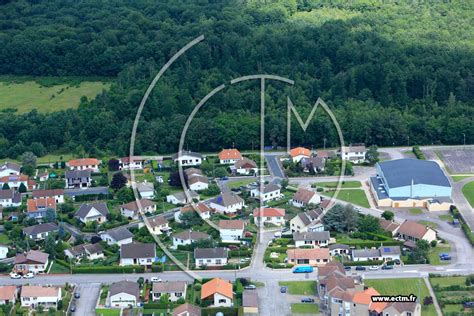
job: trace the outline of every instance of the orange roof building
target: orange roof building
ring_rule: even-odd
[[[325,248],[299,249],[295,248],[295,249],[287,249],[287,255],[289,263],[296,264],[308,264],[313,266],[320,265],[324,265],[330,261],[330,256],[329,249]]]
[[[98,159],[92,158],[82,158],[78,159],[69,160],[68,165],[71,170],[90,170],[96,172],[100,171],[99,170],[99,166],[100,162]]]
[[[310,150],[306,148],[302,147],[297,147],[290,150],[289,153],[291,157],[294,162],[299,162],[302,158],[307,157],[309,158],[311,154]]]
[[[284,217],[285,215],[285,209],[279,208],[256,208],[255,210],[254,208],[253,215],[255,217]]]
[[[6,286],[0,286],[0,304],[7,304],[11,302],[14,303],[15,301],[17,291],[17,287],[13,285],[10,285]]]
[[[219,159],[221,164],[233,164],[239,160],[242,159],[242,156],[239,150],[235,149],[223,149],[219,154]]]
[[[215,278],[210,281],[202,285],[201,294],[201,300],[213,299],[214,303],[213,306],[232,306],[233,298],[232,284],[229,282],[219,278]]]
[[[378,313],[382,313],[382,312],[385,308],[387,305],[387,303],[381,302],[372,302],[372,296],[377,296],[381,295],[373,288],[371,287],[361,292],[355,292],[352,299],[352,302],[356,304],[364,305],[368,306],[369,311],[374,311]]]
[[[56,210],[56,201],[54,198],[50,197],[43,197],[45,198],[29,199],[27,201],[27,211],[30,213],[35,212],[46,211],[46,209],[50,208]]]

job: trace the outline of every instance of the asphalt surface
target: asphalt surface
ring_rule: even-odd
[[[95,316],[95,308],[98,298],[100,290],[100,283],[90,283],[88,284],[79,284],[76,288],[76,292],[80,292],[80,298],[75,300],[76,312],[70,314],[74,315]]]
[[[283,179],[285,176],[284,171],[279,160],[279,155],[271,154],[265,154],[265,158],[267,162],[267,166],[269,170],[271,175],[274,177]]]

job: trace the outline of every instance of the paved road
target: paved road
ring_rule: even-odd
[[[452,196],[456,206],[468,224],[472,231],[474,231],[474,210],[469,203],[462,192],[462,189],[464,185],[472,181],[474,181],[474,177],[470,177],[457,182],[452,182]]]
[[[95,316],[95,308],[98,298],[100,290],[100,283],[90,283],[88,284],[79,284],[76,289],[80,294],[80,298],[75,301],[76,311],[73,315]]]
[[[285,177],[284,171],[279,160],[280,156],[272,153],[273,154],[265,154],[265,158],[267,162],[267,165],[271,175],[276,178],[284,179]]]

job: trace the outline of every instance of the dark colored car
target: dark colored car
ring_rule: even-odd
[[[395,259],[394,262],[395,264],[400,265],[401,263],[401,261],[399,259]]]
[[[358,266],[354,269],[357,271],[366,271],[366,267],[364,266]]]
[[[76,310],[76,306],[75,305],[71,305],[70,310],[70,312],[75,312]]]
[[[301,303],[314,303],[315,300],[313,298],[307,297],[306,298],[302,298],[301,301]]]
[[[287,291],[287,287],[286,286],[282,286],[281,288],[280,286],[280,293],[286,293]]]
[[[75,292],[74,294],[74,298],[79,299],[80,297],[80,292]]]
[[[393,265],[384,265],[383,267],[382,265],[382,270],[392,270],[394,268]]]
[[[344,269],[347,271],[351,271],[351,266],[344,266]]]

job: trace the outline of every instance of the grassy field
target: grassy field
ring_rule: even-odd
[[[461,175],[455,176],[457,175],[452,175],[451,177],[454,182],[458,182],[467,178],[472,177],[474,176],[474,174],[472,175]]]
[[[461,297],[469,297],[472,301],[474,298],[474,293],[470,291],[447,290],[447,287],[457,285],[461,286],[465,286],[466,277],[462,276],[451,276],[447,277],[432,277],[429,279],[432,286],[440,303],[445,299],[448,303],[452,299],[458,299]],[[444,303],[446,304],[442,304],[442,310],[445,315],[449,313],[455,314],[464,310],[462,304],[448,304]]]
[[[417,296],[422,303],[424,297],[430,296],[429,291],[424,282],[421,278],[402,278],[400,279],[383,279],[371,280],[367,279],[363,282],[368,286],[374,287],[381,295],[408,295],[413,294]],[[432,304],[426,306],[422,305],[422,316],[433,316],[437,315],[434,307]]]
[[[472,181],[463,186],[462,191],[464,195],[468,201],[471,206],[474,207],[474,181]]]
[[[80,100],[82,96],[92,99],[104,89],[110,88],[110,83],[99,81],[79,81],[68,78],[56,78],[55,82],[51,82],[47,85],[42,85],[42,78],[36,78],[14,77],[9,76],[7,77],[0,77],[0,110],[7,109],[16,109],[18,113],[24,113],[36,109],[40,112],[52,112],[70,108],[76,108],[79,104]]]
[[[120,316],[120,310],[118,309],[96,309],[96,316]]]
[[[424,212],[420,209],[416,208],[412,208],[408,211],[413,215],[418,215],[423,213]]]
[[[421,220],[419,221],[418,222],[418,223],[423,225],[428,226],[435,229],[438,227],[438,224],[435,223],[430,221],[425,220]]]
[[[440,260],[439,255],[441,253],[450,253],[451,249],[452,248],[448,245],[444,244],[441,244],[431,249],[428,255],[430,262],[431,265],[445,265],[451,263],[451,261],[445,260]]]
[[[358,181],[343,181],[341,188],[359,188],[361,187],[361,183]],[[338,183],[339,182],[317,182],[312,185],[319,187],[332,188],[336,188]]]
[[[234,181],[228,181],[227,184],[230,189],[234,188],[238,188],[238,187],[247,185],[258,180],[257,178],[251,177],[252,178],[245,179],[241,179]],[[231,177],[230,179],[232,179]]]
[[[337,199],[358,205],[364,207],[369,208],[370,206],[364,191],[361,189],[348,189],[344,190],[340,190],[338,194]],[[331,191],[327,191],[329,192],[323,192],[320,194],[326,195],[330,197],[335,193]]]
[[[291,310],[293,315],[298,314],[305,314],[314,315],[319,313],[319,306],[315,304],[307,303],[294,303],[292,304],[291,305]]]
[[[451,276],[449,277],[444,277],[430,278],[430,282],[432,286],[436,286],[447,287],[453,285],[459,285],[463,286],[465,285],[466,277],[462,276]]]
[[[59,264],[55,262],[53,262],[53,264],[50,270],[50,273],[53,274],[65,274],[70,273],[70,269],[67,268],[62,265]]]
[[[449,214],[445,214],[437,216],[440,217],[438,218],[444,221],[451,222],[453,221],[453,216]]]
[[[10,241],[7,235],[5,234],[0,234],[0,244],[9,244]]]
[[[298,295],[316,295],[316,282],[314,281],[283,281],[279,282],[280,287],[281,286],[287,286],[288,288],[288,292],[289,294]]]

